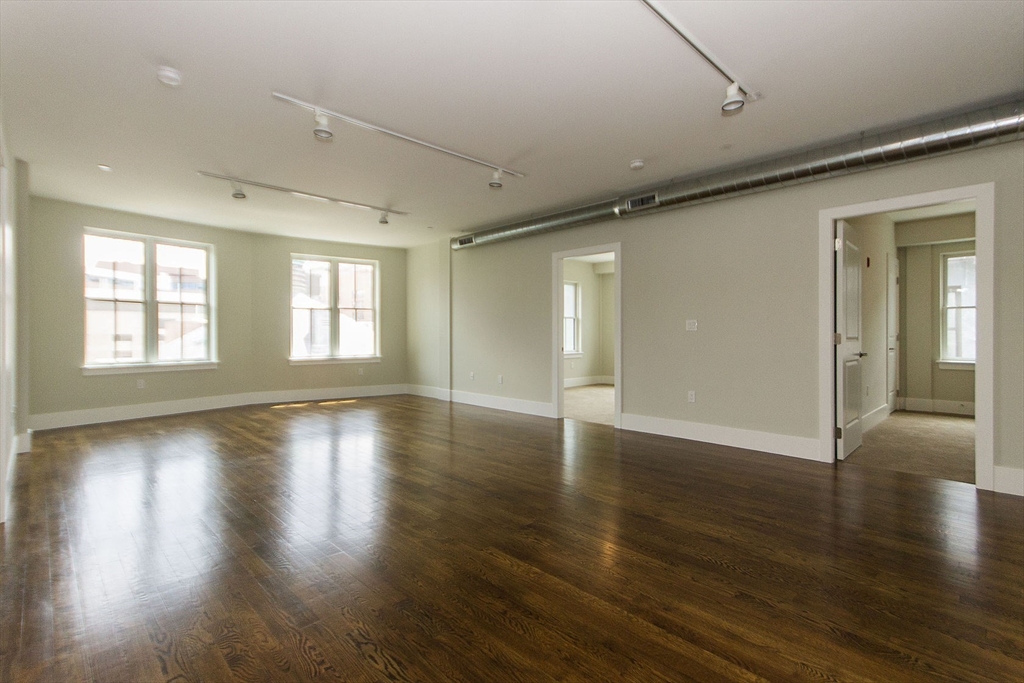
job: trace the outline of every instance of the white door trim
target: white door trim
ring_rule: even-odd
[[[615,393],[614,428],[621,428],[622,418],[622,397],[623,393],[622,378],[622,273],[621,242],[599,245],[552,253],[552,260],[552,403],[554,407],[554,418],[559,419],[564,418],[564,367],[561,340],[564,299],[562,285],[564,278],[563,259],[567,258],[613,252],[615,261],[614,297],[615,301],[614,336],[615,343],[614,356],[614,377]]]
[[[832,335],[834,309],[833,226],[836,220],[969,199],[975,200],[975,234],[977,265],[978,307],[977,311],[978,341],[975,372],[976,436],[975,442],[976,484],[978,489],[994,490],[994,231],[994,182],[824,209],[819,212],[819,304],[818,309],[819,351],[819,459],[824,462],[835,462],[833,422],[835,406],[834,349]]]

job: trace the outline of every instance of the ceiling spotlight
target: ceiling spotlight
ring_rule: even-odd
[[[726,93],[726,97],[722,105],[722,111],[727,113],[737,111],[743,107],[745,103],[744,95],[740,93],[739,83],[733,82],[727,88]]]
[[[329,141],[332,139],[333,135],[328,126],[328,116],[319,110],[315,110],[315,118],[316,126],[313,131],[315,137],[321,141]]]
[[[244,192],[239,184],[235,182],[232,182],[232,197],[236,199],[241,200],[246,199],[247,196]]]
[[[502,175],[502,171],[499,169],[493,172],[492,179],[489,183],[489,187],[493,189],[498,190],[502,188],[503,184],[501,179]]]
[[[642,170],[645,166],[645,163],[643,159],[635,159],[630,162],[630,169],[636,171]]]
[[[382,225],[386,225],[389,223],[388,216],[388,211],[382,211],[378,223]]]
[[[160,66],[157,70],[157,77],[160,82],[170,87],[175,88],[181,85],[182,81],[182,76],[180,71],[168,66]]]

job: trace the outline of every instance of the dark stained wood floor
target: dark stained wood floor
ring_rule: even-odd
[[[635,433],[401,396],[287,408],[255,407],[38,433],[33,453],[17,462],[13,513],[3,532],[0,565],[0,681],[468,681],[1024,681],[1024,501],[957,483],[855,466],[833,466]]]

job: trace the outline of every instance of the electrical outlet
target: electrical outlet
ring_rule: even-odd
[[[138,389],[144,389],[145,387],[145,380],[143,379],[138,379],[136,384]]]
[[[693,403],[697,402],[696,401],[696,392],[692,390],[688,392],[688,402]]]
[[[570,361],[570,368],[573,369],[575,368],[575,361],[573,360],[574,361]]]
[[[360,367],[359,369],[358,367],[358,375],[364,375],[364,368]]]
[[[503,376],[504,375],[500,374],[498,376],[498,384],[503,384]]]
[[[475,380],[475,372],[473,371],[469,372],[470,380]]]

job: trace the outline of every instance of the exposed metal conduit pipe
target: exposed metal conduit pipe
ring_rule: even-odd
[[[1017,101],[866,137],[856,141],[831,145],[809,152],[789,155],[765,162],[704,176],[670,182],[662,186],[626,194],[613,199],[455,237],[451,241],[451,248],[456,250],[594,223],[615,218],[625,218],[821,180],[1000,143],[1024,139],[1024,102]]]

